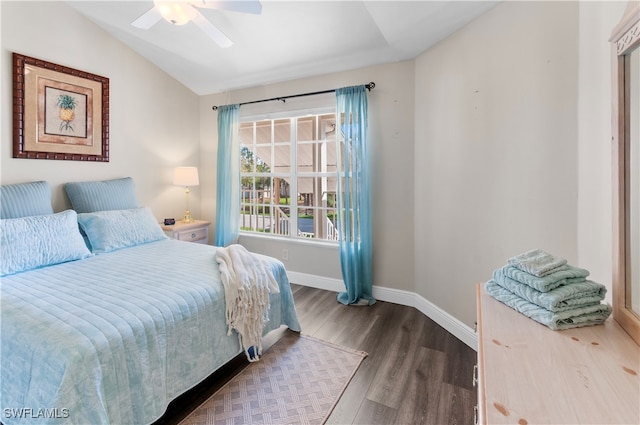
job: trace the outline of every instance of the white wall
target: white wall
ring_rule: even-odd
[[[61,185],[67,181],[97,180],[132,176],[136,183],[136,193],[141,204],[150,206],[158,219],[168,216],[181,217],[185,208],[183,189],[171,185],[173,168],[179,165],[198,165],[199,131],[198,96],[84,18],[63,2],[21,2],[1,1],[1,92],[1,116],[0,179],[3,184],[46,179],[52,186],[54,209],[58,211],[70,207]],[[12,158],[12,79],[11,52],[18,53],[100,75],[110,79],[110,163],[97,163]],[[194,188],[192,208],[194,214],[199,215],[199,188]]]
[[[413,291],[413,192],[414,89],[413,60],[270,85],[227,93],[201,97],[201,162],[207,170],[207,182],[215,182],[215,174],[217,147],[217,113],[211,110],[212,105],[222,105],[300,93],[312,92],[374,81],[377,86],[369,94],[370,128],[374,174],[373,184],[375,189],[373,213],[374,229],[374,285]],[[289,250],[289,260],[284,262],[288,270],[341,280],[340,265],[337,246],[314,246],[304,242],[277,241],[256,237],[241,237],[241,243],[250,249],[280,258],[284,247]],[[269,109],[280,108],[305,109],[327,101],[327,96],[290,99],[283,105],[278,102],[270,102],[251,107],[243,106],[251,114]],[[203,189],[203,214],[213,219],[215,215],[215,184]],[[328,101],[335,102],[330,95]]]
[[[538,247],[577,263],[577,219],[578,183],[577,138],[578,2],[506,2],[500,4],[416,59],[415,224],[416,292],[469,326],[475,322],[475,285],[490,279],[493,270],[505,264],[508,257]]]
[[[612,253],[612,204],[611,107],[612,73],[611,69],[612,47],[608,41],[613,29],[621,19],[626,6],[626,1],[580,2],[579,49],[579,70],[578,129],[579,139],[578,150],[579,172],[578,221],[578,262],[591,270],[591,278],[606,285],[609,289],[606,300],[611,303]]]

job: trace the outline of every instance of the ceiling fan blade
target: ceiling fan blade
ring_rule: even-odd
[[[148,29],[162,19],[162,16],[159,11],[156,7],[152,7],[152,8],[139,17],[131,23],[132,26],[143,29]]]
[[[193,6],[211,9],[227,10],[244,13],[257,14],[261,14],[262,8],[260,1],[256,0],[197,0],[192,2]]]
[[[230,47],[233,43],[229,38],[206,18],[201,14],[198,11],[195,16],[191,21],[198,26],[202,30],[222,48]]]

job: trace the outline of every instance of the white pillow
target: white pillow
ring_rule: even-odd
[[[61,263],[85,258],[91,255],[79,231],[76,212],[72,210],[68,210],[56,214],[33,216],[0,220],[0,244],[1,250],[0,267],[2,276],[30,270]]]

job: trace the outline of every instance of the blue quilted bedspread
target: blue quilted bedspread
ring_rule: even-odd
[[[171,240],[162,240],[84,259],[6,277],[1,280],[1,364],[0,421],[4,424],[143,424],[152,422],[162,415],[170,401],[202,380],[242,351],[236,334],[226,335],[224,290],[220,280],[214,247]],[[282,262],[272,260],[274,274],[280,285],[280,294],[271,294],[270,320],[265,327],[265,333],[284,325],[295,331],[300,331],[290,286]]]

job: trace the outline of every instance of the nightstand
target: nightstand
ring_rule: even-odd
[[[208,236],[208,229],[211,224],[209,221],[195,220],[191,223],[184,223],[181,221],[176,221],[176,225],[165,225],[161,222],[161,226],[166,235],[171,238],[184,241],[208,244],[209,239]]]

